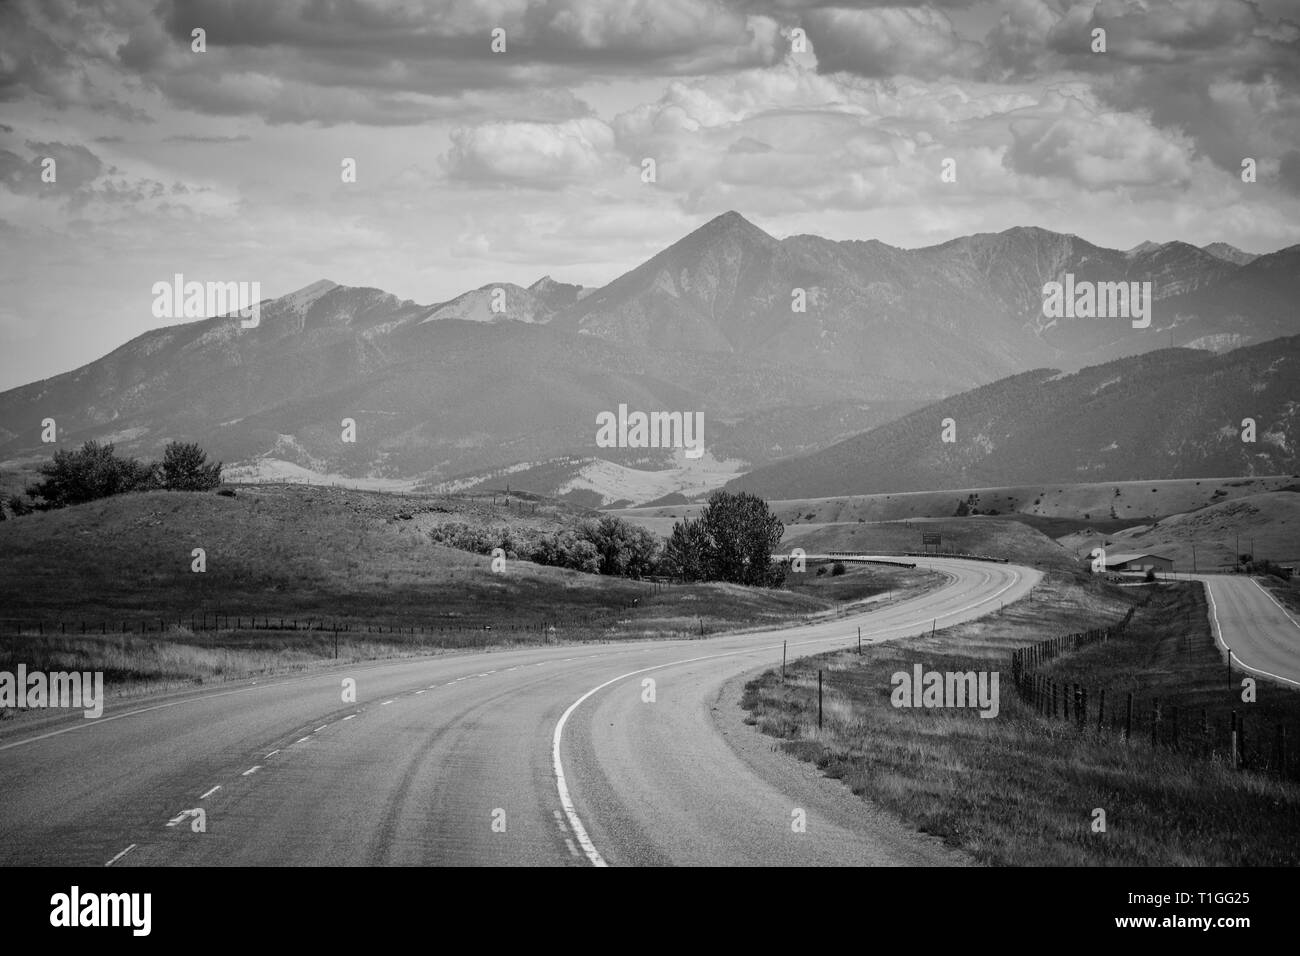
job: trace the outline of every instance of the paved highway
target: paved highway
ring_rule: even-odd
[[[1188,575],[1206,584],[1211,624],[1216,641],[1221,649],[1231,648],[1234,663],[1252,674],[1273,679],[1291,686],[1300,686],[1300,622],[1251,577],[1244,575]]]
[[[811,625],[700,640],[544,647],[368,664],[106,708],[100,720],[74,718],[10,730],[0,741],[0,864],[147,865],[389,865],[918,864],[966,862],[966,858],[870,807],[812,768],[772,753],[772,741],[742,723],[736,703],[742,676],[779,662],[783,639],[792,658],[852,644],[861,624],[864,642],[890,640],[987,614],[1027,593],[1040,575],[1027,567],[936,558],[929,562],[947,581],[926,595]],[[356,680],[356,703],[343,701],[342,679]],[[797,810],[806,815],[806,833],[792,831]]]

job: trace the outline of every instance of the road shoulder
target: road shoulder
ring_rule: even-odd
[[[775,739],[744,723],[747,713],[739,704],[745,683],[767,668],[760,668],[726,680],[709,703],[710,712],[715,728],[730,748],[760,779],[789,796],[792,806],[808,810],[809,827],[815,826],[818,817],[863,834],[881,848],[879,857],[869,860],[854,861],[856,865],[915,866],[977,866],[973,857],[959,849],[946,845],[941,838],[919,832],[892,813],[856,795],[841,781],[827,777],[813,765],[781,752]]]

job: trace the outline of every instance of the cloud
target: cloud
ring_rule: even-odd
[[[483,124],[479,126],[458,128],[450,134],[452,145],[444,160],[444,167],[450,179],[484,183],[507,183],[549,190],[607,175],[627,164],[614,151],[614,133],[608,125],[597,119],[585,118],[556,124],[516,122]]]
[[[1279,166],[1279,180],[1286,189],[1293,194],[1300,195],[1300,151],[1293,150],[1285,154],[1281,159]]]
[[[1076,98],[1051,95],[1044,102],[1044,109],[1031,118],[1014,118],[1010,125],[1012,143],[1005,160],[1009,168],[1028,175],[1061,177],[1091,189],[1113,186],[1176,186],[1186,184],[1192,176],[1191,143],[1184,136],[1159,130],[1138,115],[1095,110]]]
[[[928,7],[912,8],[893,7],[866,9],[814,9],[803,16],[801,21],[814,48],[819,68],[825,72],[845,71],[864,76],[885,77],[899,74],[925,78],[972,75],[982,62],[982,51],[978,44],[962,39],[957,33],[950,19],[941,11]]]
[[[104,165],[98,156],[83,145],[58,142],[27,141],[24,146],[34,155],[24,158],[9,150],[0,150],[0,183],[12,193],[38,197],[64,196],[90,185],[104,170]],[[54,160],[55,182],[47,183],[42,180],[43,162],[47,157]]]
[[[177,134],[165,137],[164,142],[198,143],[207,144],[221,144],[252,141],[249,135],[235,135],[231,136],[211,135]]]

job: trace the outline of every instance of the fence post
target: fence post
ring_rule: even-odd
[[[818,729],[821,730],[823,725],[823,710],[822,703],[823,699],[822,682],[822,672],[819,668],[818,673]]]
[[[1237,718],[1237,712],[1234,708],[1231,712],[1230,737],[1230,765],[1233,770],[1238,769],[1238,741]]]
[[[786,648],[787,642],[783,640],[782,672],[782,679],[784,682],[786,671]]]
[[[1103,730],[1103,726],[1105,706],[1105,690],[1104,688],[1099,691],[1097,721],[1097,731],[1100,735]]]
[[[1245,719],[1243,713],[1239,721],[1239,739],[1240,767],[1244,770],[1249,768],[1249,764],[1247,748],[1247,741],[1245,729]]]

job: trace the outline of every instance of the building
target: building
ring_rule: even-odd
[[[1106,553],[1106,571],[1111,572],[1144,572],[1150,569],[1159,572],[1167,572],[1173,570],[1173,560],[1169,558],[1151,554],[1129,553],[1118,553],[1114,554]]]

